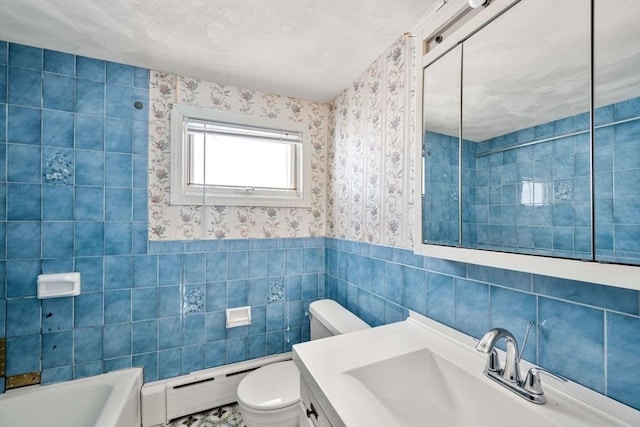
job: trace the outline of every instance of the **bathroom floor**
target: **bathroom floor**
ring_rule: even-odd
[[[237,404],[230,404],[206,411],[186,416],[178,419],[167,425],[167,427],[246,427]]]

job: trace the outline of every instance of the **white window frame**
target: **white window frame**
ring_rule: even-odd
[[[304,124],[284,119],[266,118],[230,112],[205,109],[182,104],[174,104],[171,113],[171,158],[170,201],[171,205],[211,205],[261,207],[311,207],[311,146],[308,129]],[[186,135],[186,123],[190,120],[223,123],[233,125],[262,128],[292,133],[299,133],[302,137],[300,162],[296,164],[298,170],[296,180],[298,184],[296,190],[280,190],[255,188],[229,188],[189,185],[189,144]]]

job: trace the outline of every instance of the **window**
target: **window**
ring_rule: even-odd
[[[259,206],[310,206],[310,147],[307,130],[299,123],[289,121],[207,110],[183,105],[173,105],[171,123],[172,153],[171,204],[202,205]]]

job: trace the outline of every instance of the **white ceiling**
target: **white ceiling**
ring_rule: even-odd
[[[0,0],[0,39],[9,41],[175,73],[193,78],[316,101],[330,101],[353,81],[395,40],[405,32],[412,31],[424,14],[441,4],[441,0]]]

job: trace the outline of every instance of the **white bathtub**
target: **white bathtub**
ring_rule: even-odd
[[[140,406],[140,395],[143,379],[141,368],[133,368],[61,383],[10,391],[0,396],[0,427],[26,427],[37,426],[60,427],[135,427],[141,425]]]

